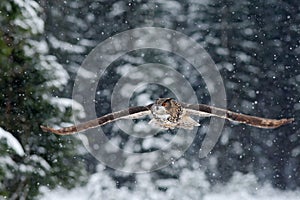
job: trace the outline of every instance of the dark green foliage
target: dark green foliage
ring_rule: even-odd
[[[51,68],[47,69],[43,67],[42,61],[41,57],[46,55],[34,50],[29,41],[29,39],[38,41],[41,37],[33,32],[30,28],[20,27],[13,23],[18,19],[23,20],[22,12],[25,8],[11,1],[1,1],[0,6],[1,13],[0,18],[1,23],[0,34],[0,114],[0,127],[13,134],[21,144],[25,152],[24,156],[17,155],[14,151],[9,148],[2,139],[0,145],[1,158],[10,157],[13,161],[12,165],[6,168],[0,168],[0,195],[12,199],[32,199],[39,194],[39,186],[45,186],[52,188],[59,185],[66,187],[71,187],[81,182],[84,173],[83,166],[77,156],[76,148],[78,143],[77,139],[71,137],[63,138],[42,132],[39,126],[48,122],[57,123],[70,121],[71,112],[61,113],[57,106],[53,105],[45,97],[51,97],[51,93],[59,88],[52,86],[48,86],[49,81],[56,79]],[[25,46],[29,46],[34,52],[30,57],[24,50]]]

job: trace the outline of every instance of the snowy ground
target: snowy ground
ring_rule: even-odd
[[[300,195],[300,191],[283,191],[277,190],[271,187],[266,187],[265,189],[254,193],[242,190],[243,191],[231,191],[223,190],[223,191],[207,193],[203,198],[203,200],[222,200],[226,199],[233,200],[281,200],[285,199],[292,200],[299,200]],[[72,190],[60,189],[55,190],[50,192],[50,191],[45,194],[40,200],[58,200],[56,199],[65,200],[89,200],[90,196],[87,192],[85,188],[79,187],[81,188],[76,188]],[[150,196],[149,199],[153,199]],[[126,197],[123,198],[126,199]],[[138,199],[138,197],[135,198]]]
[[[87,186],[75,188],[76,189],[69,190],[61,188],[51,191],[45,188],[40,189],[45,195],[39,199],[42,200],[54,200],[58,199],[65,200],[71,200],[112,199],[136,200],[143,199],[156,200],[160,199],[203,200],[222,200],[226,199],[235,200],[280,200],[285,199],[294,200],[298,200],[300,196],[300,190],[290,191],[283,191],[275,189],[268,184],[260,185],[257,181],[255,176],[251,175],[243,175],[239,173],[236,173],[227,185],[214,186],[213,188],[209,188],[209,184],[205,179],[202,173],[185,170],[179,180],[161,180],[159,184],[163,183],[169,185],[168,189],[164,192],[157,189],[158,182],[153,183],[147,174],[138,175],[136,188],[133,190],[129,190],[124,187],[120,189],[115,188],[114,184],[110,178],[102,172],[96,174],[92,176]]]

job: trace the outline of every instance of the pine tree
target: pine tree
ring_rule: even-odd
[[[64,138],[42,132],[39,126],[46,123],[53,124],[58,124],[69,121],[72,114],[71,109],[71,100],[52,97],[52,93],[59,90],[67,83],[68,75],[63,69],[54,56],[48,55],[48,48],[46,42],[42,40],[41,34],[44,32],[44,25],[43,20],[39,16],[41,13],[41,7],[33,0],[25,1],[0,1],[0,8],[1,12],[0,19],[1,24],[0,33],[0,88],[1,92],[0,99],[0,114],[0,127],[10,132],[21,143],[26,155],[22,155],[10,150],[2,141],[0,150],[1,154],[0,159],[11,158],[11,167],[6,167],[0,164],[0,179],[2,184],[0,186],[0,195],[6,198],[15,199],[32,199],[38,195],[40,186],[45,186],[52,188],[60,185],[66,187],[71,187],[81,182],[84,171],[83,165],[77,157],[76,148],[79,140],[71,137]]]
[[[295,117],[290,105],[295,104],[297,82],[294,75],[298,73],[296,67],[299,63],[296,53],[298,32],[294,28],[299,21],[299,17],[296,13],[298,8],[295,1],[284,2],[267,1],[238,1],[226,0],[224,1],[211,1],[206,5],[198,6],[198,10],[190,13],[193,18],[192,22],[200,26],[197,33],[192,27],[190,31],[208,51],[220,69],[225,83],[228,102],[228,108],[240,112],[273,118],[287,117]],[[247,173],[253,171],[262,180],[271,180],[274,185],[283,189],[287,187],[294,188],[298,181],[296,170],[300,167],[296,157],[291,156],[291,152],[299,146],[296,141],[292,142],[288,138],[297,135],[293,130],[293,126],[286,126],[279,129],[271,130],[252,129],[242,125],[234,126],[227,123],[219,143],[214,149],[212,156],[207,159],[218,160],[216,165],[208,170],[212,180],[217,177],[222,180],[228,180],[231,176],[233,171],[239,171]],[[290,166],[290,162],[295,164],[294,168]]]

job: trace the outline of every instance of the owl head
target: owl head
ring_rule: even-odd
[[[159,119],[166,120],[170,115],[169,111],[171,107],[172,102],[170,101],[175,101],[171,98],[160,98],[155,101],[156,102],[152,105],[151,110],[151,111],[154,117]]]
[[[174,122],[178,121],[181,117],[182,113],[181,105],[176,101],[172,98],[161,98],[157,99],[151,108],[151,111],[155,119],[162,121],[167,121]]]

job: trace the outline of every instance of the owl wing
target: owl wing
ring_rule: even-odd
[[[100,126],[104,125],[111,122],[121,119],[136,119],[151,114],[151,110],[150,109],[152,105],[151,103],[150,105],[146,106],[128,107],[130,108],[126,109],[108,114],[98,118],[76,125],[59,129],[49,128],[51,127],[40,126],[43,131],[46,132],[51,132],[60,135],[68,135],[83,131]]]
[[[187,115],[196,115],[202,117],[208,117],[213,116],[226,119],[228,120],[246,124],[257,127],[262,128],[276,128],[294,121],[294,118],[285,119],[287,118],[279,119],[270,119],[252,116],[238,113],[223,109],[214,107],[212,106],[201,104],[191,104],[181,103]]]

